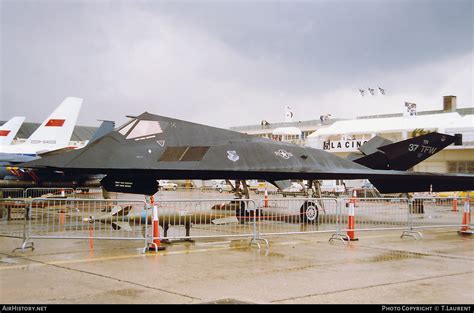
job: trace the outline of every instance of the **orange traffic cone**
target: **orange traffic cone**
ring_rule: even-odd
[[[153,226],[153,240],[151,244],[148,248],[148,250],[159,251],[164,250],[167,248],[161,245],[159,229],[159,225],[158,210],[157,206],[155,204],[154,200],[154,196],[150,196],[150,203],[152,206]]]
[[[472,235],[473,233],[472,229],[470,227],[470,197],[468,193],[468,196],[465,201],[464,204],[464,209],[462,223],[461,229],[459,232],[460,234],[465,235]]]
[[[268,193],[266,189],[265,191],[264,198],[264,207],[267,208],[269,203],[268,197]]]
[[[94,250],[93,249],[93,223],[90,223],[89,232],[90,233],[89,242],[90,251]]]
[[[60,225],[64,225],[65,223],[65,211],[61,209],[59,213],[59,223]]]
[[[355,231],[354,233],[355,225],[355,211],[356,197],[356,193],[354,190],[353,196],[350,200],[349,204],[348,219],[348,225],[347,236],[350,241],[357,241],[358,239],[359,238],[355,238]]]
[[[458,202],[457,198],[454,198],[452,202],[452,210],[453,212],[457,212]]]

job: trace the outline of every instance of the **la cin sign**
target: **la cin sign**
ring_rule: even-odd
[[[366,140],[350,140],[332,141],[328,140],[323,142],[323,150],[333,152],[351,152],[355,151],[365,143],[368,141]]]

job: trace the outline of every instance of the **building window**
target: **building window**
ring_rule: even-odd
[[[451,173],[459,173],[470,174],[474,174],[474,161],[449,161],[447,162],[448,172]]]

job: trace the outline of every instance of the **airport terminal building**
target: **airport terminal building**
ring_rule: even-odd
[[[264,121],[259,125],[233,127],[229,129],[262,137],[289,142],[321,149],[335,154],[342,157],[354,152],[364,143],[377,135],[393,141],[398,141],[414,137],[425,133],[434,131],[451,135],[462,134],[463,142],[461,146],[450,146],[414,167],[414,171],[449,173],[465,173],[474,174],[474,107],[464,108],[457,108],[455,96],[444,96],[443,101],[443,110],[423,111],[409,114],[403,113],[363,116],[350,120],[326,119],[270,124]]]

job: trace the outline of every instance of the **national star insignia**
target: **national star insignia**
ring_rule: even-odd
[[[287,150],[279,149],[281,150],[275,151],[275,153],[276,155],[282,157],[284,159],[288,159],[293,156],[293,154],[289,152],[285,151]]]

